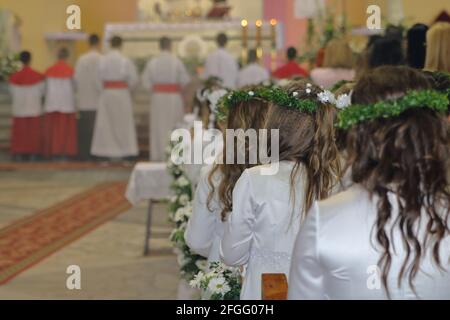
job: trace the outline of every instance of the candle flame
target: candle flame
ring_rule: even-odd
[[[243,27],[247,27],[248,25],[248,21],[244,19],[241,21],[241,26]]]
[[[262,25],[262,20],[256,20],[255,24],[256,24],[257,27],[261,27]]]
[[[273,26],[277,25],[277,20],[275,19],[271,19],[270,22],[271,25]]]

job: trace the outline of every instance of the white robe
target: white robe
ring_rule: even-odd
[[[100,59],[99,68],[98,84],[102,87],[105,81],[122,81],[128,83],[128,88],[103,88],[100,97],[99,106],[97,114],[91,151],[94,156],[111,157],[115,157],[138,156],[138,151],[137,138],[133,110],[132,99],[130,91],[138,84],[138,77],[136,68],[132,61],[123,55],[117,50],[113,50]]]
[[[59,78],[47,77],[46,84],[46,91],[44,108],[45,112],[49,113],[53,112],[68,113],[76,113],[75,102],[74,83],[73,78]]]
[[[223,82],[223,86],[232,89],[236,88],[239,68],[237,61],[234,57],[223,48],[219,48],[207,56],[205,64],[205,70],[203,76],[204,79],[208,79],[209,77],[214,76],[220,78]]]
[[[177,124],[183,120],[184,112],[183,100],[180,92],[158,92],[152,91],[154,85],[163,84],[178,85],[181,89],[191,80],[183,63],[175,56],[168,52],[163,52],[148,62],[142,75],[142,86],[151,93],[150,110],[149,114],[150,118],[150,140],[150,159],[153,161],[166,161],[166,156],[165,151],[168,144],[169,144],[171,131],[175,129]]]
[[[42,115],[42,98],[44,94],[45,90],[45,83],[46,82],[42,81],[35,84],[29,85],[20,85],[10,84],[10,90],[12,97],[12,113],[13,117],[34,117]]]
[[[102,56],[98,51],[93,50],[79,57],[76,65],[74,78],[76,83],[78,103],[78,109],[81,111],[96,111],[98,108],[101,90],[98,85],[98,69],[100,60]]]
[[[245,67],[239,72],[238,81],[238,87],[240,88],[249,85],[258,85],[269,79],[270,75],[268,71],[263,67],[257,63],[251,63]]]
[[[252,299],[261,300],[261,276],[265,273],[284,273],[288,278],[292,251],[297,234],[301,224],[301,212],[303,204],[305,170],[301,166],[295,184],[296,201],[295,205],[291,204],[290,193],[290,177],[294,162],[279,162],[279,171],[273,175],[262,175],[261,169],[268,166],[259,166],[245,170],[236,185],[233,194],[233,210],[226,223],[225,230],[221,243],[220,253],[225,264],[232,266],[247,266],[244,278],[241,294],[241,299],[246,300]]]
[[[211,200],[210,206],[208,208],[208,198],[211,191],[211,187],[208,180],[213,166],[209,165],[202,168],[201,175],[194,197],[193,213],[189,220],[185,235],[186,242],[191,249],[198,254],[208,258],[208,263],[220,261],[220,243],[224,230],[224,223],[221,218],[221,211],[222,211],[217,192],[217,189],[220,183],[220,173],[216,172],[212,181],[216,192],[214,194]]]
[[[376,250],[373,245],[378,246],[372,230],[377,216],[377,198],[371,199],[367,191],[359,185],[354,185],[346,191],[336,195],[324,201],[316,202],[309,212],[299,233],[296,242],[293,255],[289,283],[289,299],[337,299],[342,300],[365,299],[387,299],[379,275],[381,271],[376,269],[381,252]],[[388,284],[392,299],[450,299],[450,271],[443,272],[431,261],[432,254],[429,249],[423,258],[419,271],[414,281],[417,293],[417,297],[409,286],[407,278],[403,280],[402,286],[398,289],[397,278],[405,256],[401,235],[399,229],[394,229],[391,244],[395,245],[396,254],[391,246],[392,264],[388,279]],[[448,270],[450,269],[450,236],[448,232],[440,246],[441,260],[442,266]],[[397,199],[396,195],[391,193],[388,197],[393,207],[392,222],[398,215]],[[423,236],[427,221],[422,220],[419,239]]]

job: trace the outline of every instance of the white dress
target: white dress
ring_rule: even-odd
[[[381,284],[380,271],[376,266],[382,251],[377,252],[374,248],[378,243],[375,238],[371,238],[371,231],[376,219],[378,201],[376,197],[371,200],[367,191],[359,185],[354,185],[346,191],[320,202],[316,202],[308,214],[299,233],[294,250],[289,282],[289,299],[387,299],[386,295]],[[392,264],[388,279],[388,283],[392,299],[450,299],[450,272],[443,272],[438,269],[431,260],[430,250],[426,253],[414,282],[417,293],[417,297],[409,286],[407,276],[402,283],[402,287],[398,288],[397,279],[405,254],[400,233],[396,228],[393,236],[396,253],[392,252]],[[441,243],[440,249],[442,266],[448,270],[450,269],[450,235],[447,235]],[[388,195],[393,208],[392,220],[398,215],[397,202],[397,197],[392,193]],[[421,232],[422,236],[426,222],[422,221]]]
[[[165,151],[170,139],[171,131],[175,129],[177,124],[183,120],[184,113],[183,98],[182,100],[181,89],[191,80],[182,61],[169,52],[165,51],[148,62],[142,75],[142,86],[151,94],[150,109],[149,115],[150,117],[149,125],[150,135],[150,157],[151,161],[165,161],[166,157]],[[166,92],[155,90],[158,85],[163,85],[178,86],[180,90],[172,92]]]
[[[185,235],[185,239],[191,250],[198,254],[208,258],[208,263],[221,261],[219,251],[220,243],[224,230],[224,223],[221,218],[221,206],[218,198],[217,189],[220,183],[220,178],[221,174],[217,172],[214,174],[212,182],[216,191],[211,201],[209,208],[207,202],[211,187],[208,180],[213,166],[209,165],[202,168],[201,175],[195,194],[194,199],[193,213],[189,220]]]
[[[259,166],[245,170],[235,187],[233,194],[233,211],[226,222],[225,229],[221,244],[221,256],[225,264],[232,266],[246,266],[246,270],[241,293],[241,300],[261,300],[261,275],[265,273],[283,273],[289,277],[291,256],[295,240],[301,224],[301,211],[303,206],[304,182],[305,170],[301,167],[295,184],[296,204],[292,206],[290,196],[290,176],[294,163],[282,161],[277,173],[273,175],[262,175],[261,170],[264,166]]]
[[[138,150],[136,130],[134,118],[132,98],[130,91],[138,84],[138,77],[136,68],[132,61],[123,55],[117,50],[113,50],[100,59],[99,68],[98,85],[102,88],[102,92],[100,96],[99,107],[97,113],[91,152],[94,156],[111,157],[118,157],[134,156],[138,155]],[[104,82],[125,82],[128,87],[120,88],[103,88]]]
[[[249,85],[258,85],[269,79],[270,75],[268,71],[263,67],[257,63],[251,63],[245,67],[239,72],[238,79],[238,87],[240,88]]]
[[[224,87],[232,89],[236,87],[239,68],[237,61],[234,57],[223,48],[219,48],[207,56],[205,64],[205,70],[203,76],[204,79],[208,79],[209,77],[214,76],[222,79]]]
[[[79,111],[96,111],[98,107],[101,90],[98,85],[98,69],[100,60],[102,56],[97,50],[92,50],[81,56],[78,60],[75,69],[75,73],[74,77],[77,89],[78,107]]]

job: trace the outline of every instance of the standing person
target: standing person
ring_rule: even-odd
[[[95,122],[95,117],[99,102],[100,90],[97,79],[98,73],[98,67],[101,56],[99,48],[100,46],[100,39],[98,35],[93,34],[88,38],[90,50],[78,59],[75,69],[75,78],[77,90],[79,115],[78,124],[79,158],[85,161],[90,159],[90,154]]]
[[[426,35],[428,30],[428,26],[424,24],[419,23],[410,28],[407,33],[407,61],[409,66],[415,68],[419,69],[423,69],[425,64],[426,52]]]
[[[34,70],[30,67],[31,59],[31,53],[27,51],[20,52],[20,60],[23,64],[23,68],[12,75],[9,80],[12,97],[12,109],[13,119],[11,135],[11,156],[20,160],[24,156],[29,156],[31,161],[37,156],[42,154],[42,99],[44,92],[45,79],[44,75]]]
[[[266,129],[279,131],[279,146],[278,161],[268,165],[256,166],[244,171],[235,185],[232,196],[232,210],[227,219],[220,247],[220,255],[225,264],[232,266],[247,266],[241,292],[241,299],[261,300],[261,276],[265,273],[284,273],[289,278],[290,261],[296,237],[305,215],[315,200],[327,198],[336,184],[340,173],[337,147],[334,142],[334,121],[336,110],[326,99],[318,100],[318,95],[323,94],[318,86],[297,82],[286,89],[274,89],[269,93],[265,90],[263,94],[271,103]],[[264,172],[270,166],[279,167],[272,175]],[[257,92],[252,96],[258,96]]]
[[[113,158],[124,158],[133,157],[138,155],[138,148],[131,93],[130,91],[135,88],[138,82],[138,77],[136,68],[132,61],[123,55],[120,51],[122,47],[122,38],[115,36],[111,39],[111,51],[100,59],[98,74],[99,83],[102,87],[102,92],[100,96],[99,106],[95,122],[94,133],[91,150],[91,154],[98,157]]]
[[[337,123],[340,128],[348,131],[347,150],[352,179],[355,184],[345,191],[326,200],[314,203],[298,235],[293,255],[289,283],[289,299],[339,299],[450,299],[450,210],[449,181],[446,177],[449,153],[448,142],[450,137],[445,117],[448,102],[447,95],[431,91],[431,87],[425,76],[413,68],[388,66],[378,68],[363,76],[353,89],[352,100],[354,104],[339,114]]]
[[[63,159],[70,157],[75,157],[77,154],[77,126],[74,91],[74,69],[66,62],[69,56],[69,52],[67,48],[61,48],[58,52],[58,62],[48,69],[45,74],[47,79],[45,103],[45,113],[44,152],[45,156],[50,157],[59,157]]]
[[[228,38],[225,33],[221,33],[217,36],[216,40],[218,47],[214,52],[210,53],[206,60],[205,65],[205,69],[203,77],[207,79],[211,77],[216,77],[221,79],[223,83],[223,86],[230,89],[234,89],[236,87],[239,68],[238,64],[235,58],[226,50],[226,46],[228,42]]]
[[[151,93],[150,112],[150,129],[150,159],[153,161],[164,161],[166,156],[165,151],[170,139],[170,133],[183,118],[184,112],[182,93],[183,87],[189,83],[190,78],[183,63],[176,56],[171,53],[172,45],[171,40],[165,36],[160,39],[160,47],[161,53],[148,62],[142,75],[142,86]]]
[[[294,77],[308,77],[308,72],[298,65],[296,61],[297,55],[297,49],[293,47],[289,47],[286,52],[287,63],[275,70],[272,75],[276,78],[281,80],[282,79],[291,79]]]
[[[450,23],[446,22],[440,22],[435,24],[428,30],[427,35],[427,46],[426,55],[425,70],[434,71],[440,71],[450,73]]]
[[[270,78],[270,74],[264,67],[260,65],[258,61],[257,52],[254,48],[248,51],[248,64],[239,72],[238,79],[238,87],[241,88],[245,86],[252,85],[257,85],[262,83]]]
[[[384,37],[375,41],[372,46],[370,53],[369,62],[369,68],[371,69],[382,66],[395,66],[404,64],[404,57],[402,45],[401,41],[394,37]]]

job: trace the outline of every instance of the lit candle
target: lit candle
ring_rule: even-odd
[[[257,54],[258,58],[261,58],[262,56],[262,20],[256,20],[255,24],[256,26],[256,42]]]
[[[277,21],[276,19],[272,19],[270,20],[271,30],[271,42],[272,48],[276,48],[276,31]]]
[[[242,31],[242,45],[245,49],[247,47],[248,43],[248,21],[244,19],[244,20],[241,21]]]

